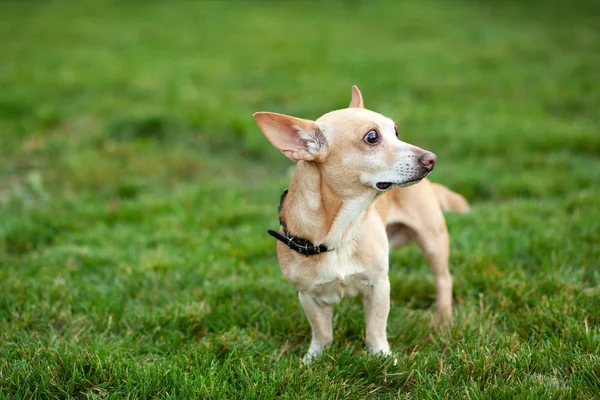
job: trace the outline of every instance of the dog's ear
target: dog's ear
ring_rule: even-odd
[[[364,108],[364,104],[363,100],[362,95],[359,89],[355,84],[352,88],[352,99],[349,108]]]
[[[296,162],[301,160],[310,161],[322,161],[327,153],[327,145],[325,137],[316,122],[275,113],[265,112],[256,112],[254,117],[260,129],[274,146],[283,152],[287,157]]]

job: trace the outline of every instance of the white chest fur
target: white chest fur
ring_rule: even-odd
[[[364,268],[353,256],[351,249],[344,249],[325,254],[317,268],[318,274],[317,278],[314,283],[316,285],[321,285],[336,281],[343,281],[354,275],[360,274],[364,272]]]
[[[339,302],[345,297],[353,297],[362,291],[371,284],[371,282],[365,269],[352,255],[351,249],[344,251],[338,251],[327,254],[319,264],[317,268],[317,277],[311,283],[306,291],[309,294],[319,303],[328,304],[335,304]]]
[[[371,285],[371,281],[363,274],[359,273],[359,274],[350,275],[344,279],[340,279],[321,284],[314,285],[308,292],[315,300],[318,304],[327,304],[331,305],[339,303],[344,297],[353,297],[362,292],[366,288]]]

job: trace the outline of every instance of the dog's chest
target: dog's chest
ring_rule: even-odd
[[[355,258],[342,254],[335,254],[327,255],[315,268],[316,276],[309,280],[302,282],[302,291],[311,295],[318,303],[325,304],[335,304],[341,301],[345,297],[354,297],[372,284],[364,267]]]
[[[337,304],[345,297],[353,297],[362,292],[366,288],[371,285],[371,282],[364,273],[355,273],[357,274],[350,275],[342,279],[340,278],[324,283],[314,285],[308,292],[313,296],[317,303],[324,304]]]

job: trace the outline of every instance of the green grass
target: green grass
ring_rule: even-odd
[[[433,0],[389,3],[355,1],[291,2],[125,2],[110,5],[93,2],[0,2],[0,396],[7,398],[127,397],[243,398],[586,398],[600,398],[600,8],[592,2],[446,2]],[[264,231],[277,225],[276,204],[289,179],[289,163],[262,137],[251,116],[254,111],[275,111],[312,119],[349,103],[351,84],[360,85],[368,107],[398,120],[404,140],[437,152],[439,161],[432,178],[464,194],[474,204],[471,215],[447,215],[452,241],[451,269],[455,280],[456,324],[446,332],[431,331],[434,285],[423,257],[414,246],[391,254],[392,307],[387,330],[399,363],[366,355],[363,317],[360,299],[347,300],[335,309],[335,346],[309,368],[299,362],[310,341],[310,329],[293,290],[280,273],[275,256],[275,242]]]

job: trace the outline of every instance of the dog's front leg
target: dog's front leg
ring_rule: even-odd
[[[390,353],[390,348],[387,340],[386,329],[388,316],[390,308],[390,284],[387,274],[380,278],[371,286],[366,289],[363,296],[363,300],[366,317],[366,342],[370,352],[373,354],[381,353],[386,355]]]
[[[330,346],[333,340],[332,325],[332,306],[325,304],[318,304],[312,296],[299,292],[298,296],[301,304],[310,323],[312,330],[312,340],[308,352],[303,358],[303,363],[309,363],[317,356]]]

